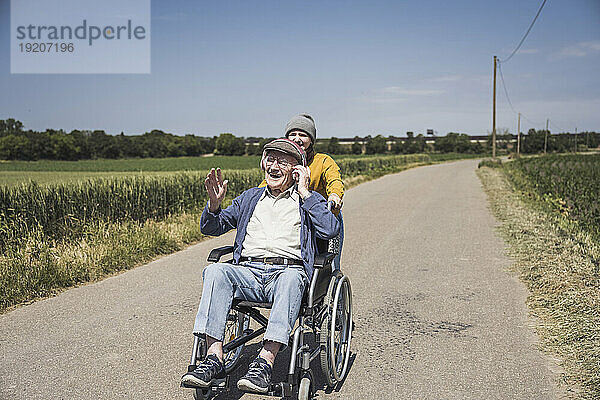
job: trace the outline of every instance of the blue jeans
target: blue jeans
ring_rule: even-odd
[[[194,333],[206,334],[218,340],[223,340],[227,316],[231,307],[233,298],[256,302],[273,303],[264,339],[287,345],[291,333],[299,312],[303,295],[308,279],[303,266],[272,265],[255,262],[245,262],[240,265],[235,265],[224,263],[217,263],[209,265],[203,270],[203,284],[202,295],[194,327]]]
[[[332,264],[332,268],[334,271],[337,270],[339,271],[341,268],[341,255],[344,237],[344,230],[343,217],[341,211],[340,212],[337,217],[340,223],[339,242],[339,250],[336,256],[333,260]]]

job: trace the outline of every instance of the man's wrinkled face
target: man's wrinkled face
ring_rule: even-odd
[[[268,187],[272,190],[286,191],[294,182],[294,180],[292,175],[293,167],[298,164],[297,160],[292,156],[275,150],[269,150],[265,157],[265,179]]]

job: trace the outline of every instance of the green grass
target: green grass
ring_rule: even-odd
[[[169,171],[117,171],[107,172],[79,171],[30,171],[26,172],[22,171],[0,171],[0,186],[16,186],[33,182],[44,185],[58,182],[69,183],[81,182],[92,179],[94,180],[98,179],[126,177],[159,176],[166,176],[173,173]]]
[[[215,167],[219,167],[223,169],[241,169],[258,168],[260,156],[211,156],[209,157],[186,157],[164,158],[126,159],[109,160],[105,159],[72,161],[56,161],[52,160],[30,161],[0,161],[0,171],[22,171],[26,172],[39,171],[49,172],[53,171],[104,172],[175,171],[186,171],[205,170]]]
[[[259,168],[259,156],[216,156],[212,157],[190,157],[147,159],[92,160],[70,161],[56,161],[46,160],[29,162],[25,161],[0,161],[0,186],[14,186],[33,181],[40,184],[46,184],[62,182],[69,183],[86,181],[90,179],[144,176],[165,176],[172,172],[183,171],[206,171],[213,167],[228,170],[234,169],[238,170]]]
[[[0,160],[0,178],[4,172],[25,172],[29,173],[36,172],[76,172],[80,173],[91,172],[127,172],[190,171],[205,170],[218,167],[224,169],[245,169],[258,168],[260,156],[206,156],[202,157],[187,157],[118,159],[114,160],[106,159],[71,161],[44,160],[36,161],[6,161]],[[335,155],[334,159],[361,158],[366,156],[342,155]]]

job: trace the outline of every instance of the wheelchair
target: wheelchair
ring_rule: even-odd
[[[354,328],[352,309],[352,293],[349,279],[339,271],[332,271],[332,262],[335,255],[335,240],[318,242],[319,253],[315,256],[314,273],[310,283],[304,293],[296,326],[292,332],[288,344],[291,350],[287,380],[271,384],[267,393],[258,393],[263,395],[304,400],[313,399],[316,391],[314,376],[309,364],[318,357],[320,361],[320,368],[328,387],[332,388],[345,379],[348,372],[351,349],[352,332]],[[261,336],[266,330],[268,319],[261,313],[260,308],[271,308],[269,303],[256,303],[234,298],[227,319],[223,347],[224,361],[227,377],[223,379],[214,379],[209,388],[200,388],[185,386],[194,389],[194,399],[199,400],[211,399],[222,393],[230,390],[229,376],[237,367],[245,344],[252,340]],[[193,348],[188,371],[193,371],[199,362],[205,358],[207,349],[203,334],[194,334]],[[224,256],[233,252],[233,245],[212,249],[208,257],[209,262],[216,263]],[[310,344],[306,339],[309,334],[314,334],[314,348],[310,349]],[[249,328],[251,319],[257,322],[260,328],[255,330]]]

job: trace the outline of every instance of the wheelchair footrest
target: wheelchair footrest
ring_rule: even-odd
[[[213,379],[211,386],[212,389],[215,390],[222,390],[227,388],[228,387],[228,383],[229,377],[225,377],[227,378],[217,379]]]
[[[282,397],[290,397],[292,394],[292,384],[285,382],[275,383],[270,385],[269,390],[265,393],[250,391],[244,391],[245,393],[256,394],[265,396]]]
[[[223,391],[227,389],[228,387],[228,383],[229,377],[224,377],[226,378],[217,379],[213,379],[210,386],[206,388],[201,388],[197,386],[190,385],[184,384],[183,383],[179,386],[186,388],[195,389],[202,389],[211,390],[216,392],[219,391]]]

